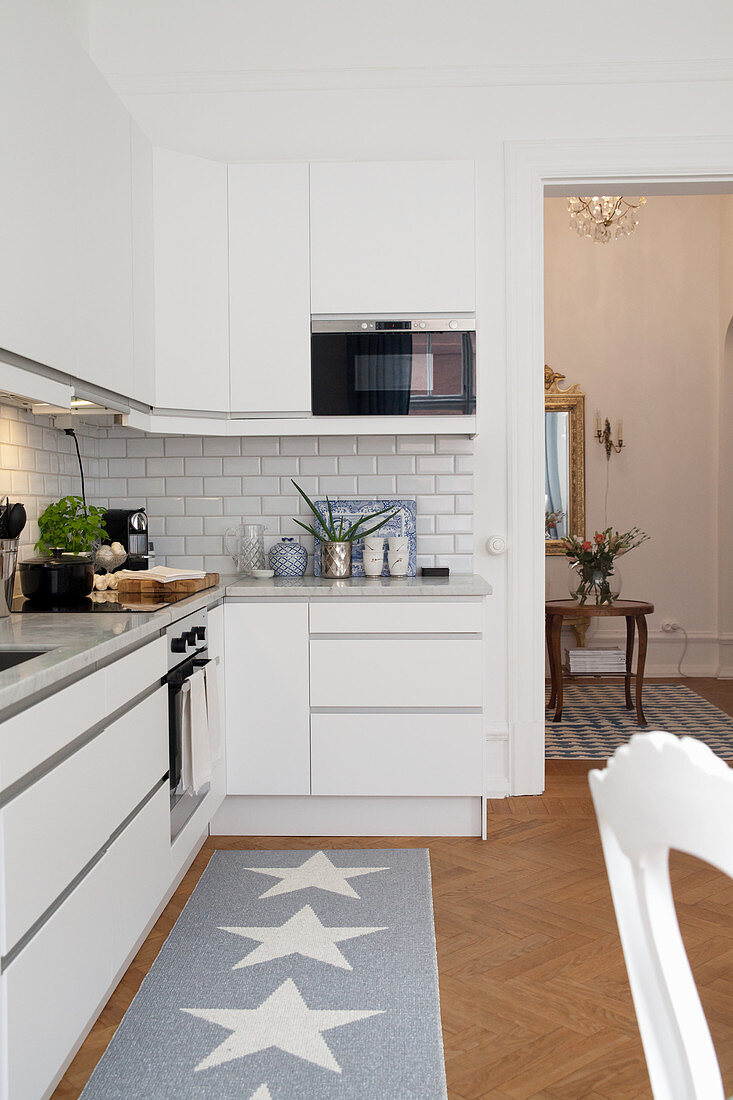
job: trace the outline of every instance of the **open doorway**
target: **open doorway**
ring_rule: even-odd
[[[642,530],[650,539],[614,562],[613,601],[619,613],[624,600],[649,607],[638,627],[649,627],[642,710],[634,683],[631,708],[621,668],[628,658],[626,614],[564,616],[561,643],[562,663],[574,662],[575,674],[565,681],[561,720],[548,711],[546,757],[605,758],[638,729],[640,714],[654,728],[701,736],[719,754],[733,758],[733,488],[733,450],[728,429],[733,411],[733,194],[655,194],[638,213],[638,229],[629,236],[600,245],[573,232],[566,197],[552,196],[544,199],[545,355],[555,393],[583,395],[585,408],[582,462],[585,476],[584,537],[595,547],[595,533]],[[561,457],[548,479],[550,538],[567,534],[569,518],[562,505],[558,473],[578,476],[577,438],[574,456],[569,422],[554,414],[548,418]],[[546,600],[568,600],[578,581],[566,557],[557,553],[546,557]],[[609,421],[610,446],[596,437]],[[645,640],[635,635],[636,653]],[[610,674],[593,675],[603,666]]]

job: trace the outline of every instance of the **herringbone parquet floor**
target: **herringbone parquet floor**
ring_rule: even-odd
[[[651,1096],[622,957],[586,777],[590,762],[550,761],[545,796],[497,801],[490,804],[488,842],[471,839],[239,838],[210,838],[112,997],[54,1095],[56,1100],[76,1099],[215,848],[324,848],[429,846],[431,856],[449,1100],[632,1100]],[[733,1091],[733,884],[707,866],[674,855],[672,871],[681,924],[730,1095]]]

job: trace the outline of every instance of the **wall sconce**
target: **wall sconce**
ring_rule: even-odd
[[[602,425],[600,411],[596,409],[596,436],[599,443],[604,446],[606,453],[607,461],[609,461],[612,453],[618,453],[624,448],[623,433],[623,422],[620,418],[617,425],[617,442],[613,441],[609,419],[607,417]]]

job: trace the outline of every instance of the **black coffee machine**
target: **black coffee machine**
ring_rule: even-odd
[[[105,514],[104,521],[108,536],[106,541],[110,543],[119,542],[126,549],[128,557],[122,568],[133,570],[143,570],[149,568],[148,521],[146,511],[142,508],[137,509],[110,509]]]

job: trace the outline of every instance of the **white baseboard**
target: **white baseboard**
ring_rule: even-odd
[[[227,796],[211,822],[211,834],[216,835],[301,836],[481,836],[481,799],[477,797],[403,797],[345,797],[291,796],[273,797]]]

